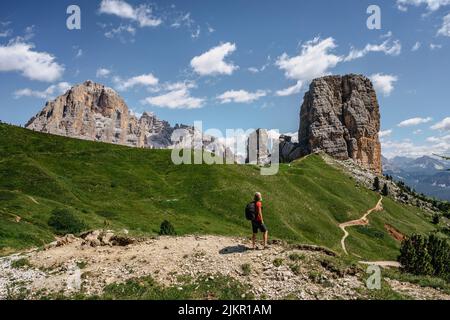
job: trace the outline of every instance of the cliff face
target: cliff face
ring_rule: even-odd
[[[340,160],[352,159],[360,165],[377,173],[381,173],[381,147],[378,136],[380,128],[380,116],[379,107],[375,91],[370,80],[362,75],[347,75],[343,76],[329,76],[313,80],[310,86],[310,90],[305,95],[300,114],[299,147],[303,156],[320,150]]]
[[[165,148],[171,145],[170,137],[174,129],[168,122],[159,120],[152,114],[144,113],[140,119],[131,113],[122,98],[112,89],[90,81],[76,86],[54,100],[46,104],[42,111],[30,120],[26,125],[27,129],[82,139],[106,142],[137,147]]]

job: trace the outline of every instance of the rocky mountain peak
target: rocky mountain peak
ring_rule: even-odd
[[[88,80],[83,83],[73,87],[64,94],[51,101],[47,102],[44,108],[26,124],[26,128],[33,130],[80,139],[99,141],[136,147],[165,149],[175,147],[171,139],[172,133],[177,129],[184,129],[192,135],[195,131],[195,127],[179,124],[172,128],[169,122],[158,119],[153,112],[144,112],[140,118],[136,117],[116,91],[99,83]],[[203,140],[193,148],[204,148],[212,152],[226,153],[226,157],[234,157],[233,151],[212,137],[203,135]],[[177,146],[182,146],[178,142]]]
[[[305,95],[300,114],[299,144],[302,154],[308,154],[321,150],[340,160],[352,159],[360,165],[381,174],[381,147],[378,136],[380,128],[380,111],[375,91],[370,80],[362,75],[350,74],[343,76],[327,76],[313,80],[308,91]]]
[[[114,89],[92,81],[88,80],[83,83],[73,87],[64,94],[51,101],[47,102],[44,108],[25,125],[28,129],[76,138],[113,143],[137,147],[164,148],[171,145],[170,136],[174,130],[168,122],[157,119],[154,114],[145,112],[139,119],[131,112],[125,102]]]

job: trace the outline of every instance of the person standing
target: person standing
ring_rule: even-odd
[[[256,249],[256,239],[258,231],[260,231],[263,235],[263,246],[265,250],[267,248],[268,236],[268,230],[265,224],[264,223],[263,210],[262,201],[262,197],[261,193],[257,192],[256,192],[254,196],[255,215],[255,219],[251,221],[252,223],[252,232],[253,230],[252,241],[253,249]]]

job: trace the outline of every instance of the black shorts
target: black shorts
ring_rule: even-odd
[[[252,226],[253,232],[254,234],[258,233],[258,230],[264,233],[268,231],[266,226],[263,223],[255,221],[252,221]]]

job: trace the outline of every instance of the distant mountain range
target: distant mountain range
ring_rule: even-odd
[[[450,171],[446,171],[446,169],[450,168],[450,161],[446,161],[427,156],[424,156],[416,159],[405,157],[397,157],[390,159],[382,157],[383,171],[384,174],[391,175],[395,180],[399,180],[404,182],[418,192],[423,193],[429,196],[444,200],[450,201]]]

